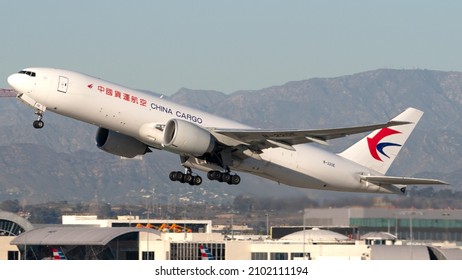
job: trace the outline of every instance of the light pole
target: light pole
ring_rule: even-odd
[[[303,260],[306,260],[306,221],[305,223],[306,217],[305,218],[306,213],[306,209],[303,209]]]
[[[409,213],[410,217],[410,237],[411,245],[412,247],[413,239],[413,215],[423,215],[423,213],[419,211],[412,211]]]
[[[449,241],[448,226],[448,218],[450,215],[451,214],[446,212],[442,214],[443,217],[445,221],[444,220],[445,224],[445,235],[446,241]]]
[[[146,209],[147,211],[145,212],[147,216],[147,222],[145,228],[148,229],[149,229],[150,221],[149,222],[150,217],[149,215],[150,213],[149,200],[151,196],[149,195],[145,195],[142,197],[146,198]],[[146,232],[145,230],[146,236],[146,260],[148,260],[150,259],[149,254],[149,230],[147,230]]]
[[[234,239],[234,230],[233,226],[234,222],[234,214],[232,214],[231,217],[231,237],[233,241]]]
[[[409,231],[410,247],[411,259],[413,259],[413,219],[413,215],[423,215],[423,213],[419,211],[402,211],[401,214],[405,215],[409,215]]]
[[[412,244],[413,241],[413,216],[416,215],[423,215],[423,213],[419,211],[414,211],[408,210],[410,211],[404,211],[398,212],[402,215],[409,215],[409,239]]]
[[[184,237],[185,242],[187,239],[186,222],[186,211],[187,210],[183,211],[183,217],[184,223],[183,225]]]

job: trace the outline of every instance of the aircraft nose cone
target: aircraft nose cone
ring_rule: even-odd
[[[29,76],[22,74],[16,73],[11,75],[7,78],[7,80],[8,84],[18,93],[28,93],[32,90],[32,86],[31,81]]]
[[[18,82],[18,77],[16,76],[18,76],[15,72],[15,74],[10,75],[7,79],[8,84],[14,89],[16,90]]]

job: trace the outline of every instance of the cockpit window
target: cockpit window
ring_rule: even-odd
[[[17,73],[24,74],[25,74],[32,77],[36,77],[36,73],[34,72],[22,70]]]

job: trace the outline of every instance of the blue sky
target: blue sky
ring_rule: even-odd
[[[215,90],[231,93],[237,90],[252,90],[315,77],[334,77],[382,68],[409,69],[426,69],[448,71],[462,71],[462,1],[428,1],[406,0],[370,1],[362,0],[250,1],[211,1],[117,1],[53,1],[49,0],[31,1],[2,1],[0,60],[0,88],[7,88],[6,78],[11,73],[29,66],[59,67],[86,73],[135,88],[146,89],[170,95],[182,87]]]

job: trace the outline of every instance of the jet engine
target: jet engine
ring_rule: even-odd
[[[143,155],[147,153],[147,152],[151,152],[147,145],[132,137],[110,130],[103,128],[99,128],[96,135],[96,144],[98,148],[112,154],[128,158],[132,158],[138,155]]]
[[[212,153],[216,146],[216,141],[209,131],[194,124],[180,119],[170,119],[167,123],[164,129],[163,140],[163,146],[168,149],[186,155],[201,156],[207,153]]]

